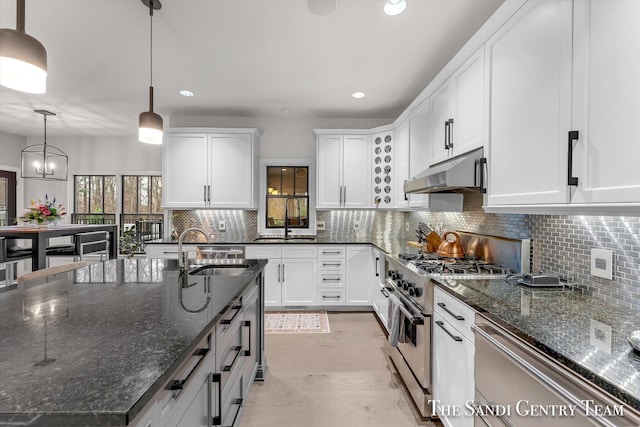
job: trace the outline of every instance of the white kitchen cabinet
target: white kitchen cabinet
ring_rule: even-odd
[[[640,2],[624,0],[581,0],[574,3],[573,123],[571,129],[579,131],[579,139],[574,143],[573,174],[579,180],[571,203],[638,203],[640,199],[640,174],[637,169],[640,156],[640,145],[635,140],[640,133],[640,122],[637,115],[640,110],[640,57],[636,54],[640,32]],[[566,138],[562,149],[567,151]]]
[[[396,129],[396,150],[395,161],[396,177],[394,194],[395,192],[395,208],[409,208],[409,196],[404,191],[404,182],[410,178],[410,152],[410,122],[408,118],[398,125]]]
[[[373,164],[372,165],[372,176],[373,206],[377,208],[385,209],[394,207],[396,194],[394,190],[396,177],[395,164],[396,151],[395,148],[395,133],[392,128],[381,132],[374,133],[371,137],[371,144]]]
[[[318,135],[317,142],[317,208],[324,209],[349,208],[368,208],[372,206],[371,189],[371,157],[369,136],[365,134],[322,134],[317,131]]]
[[[289,305],[312,305],[316,304],[317,288],[317,250],[316,245],[309,244],[299,245],[288,244],[284,245],[247,245],[246,250],[246,259],[267,259],[268,263],[265,267],[264,273],[265,299],[265,306],[278,307]]]
[[[251,209],[256,207],[257,179],[257,144],[260,134],[254,129],[208,129],[187,128],[167,130],[163,147],[163,208],[222,208]]]
[[[349,246],[346,250],[346,305],[371,305],[371,297],[372,291],[371,284],[374,273],[374,263],[372,257],[371,246]]]
[[[567,180],[567,139],[571,124],[572,40],[572,2],[568,0],[539,0],[528,2],[487,41],[485,48],[489,68],[490,114],[491,118],[488,163],[489,170],[488,205],[520,205],[546,203],[569,203],[569,188]],[[606,125],[610,130],[614,126],[610,123]]]
[[[436,410],[443,424],[448,427],[474,427],[474,416],[464,416],[467,402],[473,401],[475,396],[475,384],[474,380],[475,370],[475,338],[471,328],[475,319],[475,311],[456,298],[436,287],[434,291],[434,312],[433,316],[434,326],[434,368],[433,372],[434,382],[434,399],[440,403],[436,405]],[[442,410],[442,404],[449,408],[455,407],[459,408],[460,413],[456,415]]]
[[[345,256],[346,250],[344,246],[330,245],[318,246],[318,298],[317,300],[319,305],[344,305],[345,299]]]
[[[485,118],[485,96],[484,89],[485,77],[484,46],[477,51],[447,80],[431,95],[430,140],[430,154],[429,163],[433,165],[483,146],[483,137]]]
[[[389,329],[388,320],[388,292],[385,287],[385,254],[378,249],[374,248],[372,250],[372,257],[374,265],[374,274],[372,277],[371,285],[372,293],[371,297],[373,310],[379,320],[387,330]]]
[[[430,114],[429,99],[418,106],[414,112],[410,115],[409,122],[409,177],[414,177],[425,170],[429,164],[429,143],[430,139],[429,132],[429,120]],[[424,194],[407,194],[409,208],[429,207],[429,196]]]

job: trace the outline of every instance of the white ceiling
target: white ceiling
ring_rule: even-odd
[[[337,0],[337,8],[326,17],[310,13],[306,0],[162,0],[162,7],[153,17],[155,111],[162,115],[167,126],[172,116],[265,116],[286,114],[299,117],[395,119],[504,0],[407,0],[408,8],[402,15],[391,17],[382,14],[384,0]],[[24,136],[42,135],[42,118],[33,109],[47,109],[59,114],[48,121],[48,134],[53,136],[122,137],[137,138],[138,113],[148,110],[149,62],[149,13],[140,0],[26,0],[26,31],[43,43],[48,53],[47,94],[31,95],[0,87],[0,130]],[[0,28],[15,28],[15,0],[0,0]],[[182,88],[195,92],[195,97],[185,98],[177,93]],[[355,91],[365,91],[366,97],[357,101],[350,96]]]

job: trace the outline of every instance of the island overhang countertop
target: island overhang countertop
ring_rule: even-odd
[[[0,293],[0,321],[3,327],[0,337],[0,369],[3,375],[0,385],[0,425],[68,425],[125,426],[134,418],[206,335],[233,299],[240,295],[255,279],[266,263],[263,259],[253,271],[241,276],[220,276],[212,279],[211,302],[207,309],[199,313],[187,313],[178,301],[178,270],[175,261],[148,259],[119,259],[95,264],[53,277],[48,281]],[[189,289],[190,294],[184,296],[186,303],[203,300],[203,288],[199,286]],[[47,321],[47,358],[56,360],[44,365],[45,317]]]

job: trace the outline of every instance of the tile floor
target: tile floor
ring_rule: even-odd
[[[359,427],[385,427],[440,426],[442,424],[422,421],[416,416],[395,373],[391,369],[384,354],[386,338],[373,313],[329,313],[331,334],[304,334],[266,335],[265,342],[268,365],[266,381],[254,383],[248,396],[240,427]]]

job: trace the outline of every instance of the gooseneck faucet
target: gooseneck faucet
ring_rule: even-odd
[[[178,264],[180,269],[183,271],[188,263],[188,256],[189,250],[182,252],[182,246],[185,235],[190,232],[199,232],[205,236],[207,243],[211,243],[210,238],[206,231],[200,228],[195,227],[189,228],[183,231],[180,235],[178,241],[178,250],[179,262]]]
[[[294,196],[288,196],[285,201],[285,215],[284,222],[285,220],[284,235],[284,239],[288,239],[289,229],[289,213],[288,209],[289,201],[293,199],[297,203],[298,213],[298,220],[300,217],[300,201],[298,197]]]

